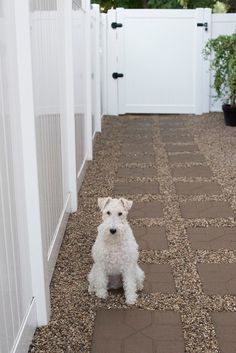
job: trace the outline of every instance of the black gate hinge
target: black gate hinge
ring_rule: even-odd
[[[206,32],[207,30],[208,32],[208,23],[206,22],[204,23],[197,23],[197,26],[200,27],[204,27]]]
[[[124,26],[122,25],[124,24],[113,22],[112,21],[111,26],[114,30],[115,29],[119,27],[119,28]]]

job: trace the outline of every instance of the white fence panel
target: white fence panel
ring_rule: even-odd
[[[86,18],[86,9],[82,7],[81,2],[77,0],[73,0],[72,8],[73,8],[73,55],[74,88],[74,102],[75,124],[76,157],[77,188],[79,189],[84,175],[86,164],[87,153],[86,148],[86,77],[85,73],[86,69],[86,51],[85,46],[86,28],[85,24]]]
[[[0,162],[0,318],[1,316],[0,325],[0,352],[10,352],[12,348],[24,317],[24,310],[29,308],[22,308],[22,295],[21,284],[22,276],[20,263],[19,238],[16,211],[15,190],[13,173],[14,173],[13,165],[12,146],[12,142],[10,120],[12,118],[9,114],[9,103],[8,92],[6,92],[6,88],[9,82],[6,75],[7,69],[7,58],[4,48],[7,42],[3,43],[3,36],[0,40],[0,149],[1,153]],[[2,35],[4,20],[0,19],[1,22],[0,29]],[[29,303],[32,298],[32,288],[30,294]]]
[[[64,38],[64,2],[52,0],[45,1],[37,0],[31,0],[31,38],[34,91],[35,119],[36,124],[37,150],[39,177],[40,197],[41,219],[47,262],[48,277],[51,278],[60,246],[64,232],[70,209],[70,171],[68,166],[70,143],[74,144],[74,135],[69,139],[70,132],[68,126],[68,118],[66,108],[68,92],[64,92],[67,81],[65,81],[65,74],[66,66],[64,53],[66,49],[66,38]],[[73,152],[71,158],[73,164]]]
[[[31,2],[31,29],[32,57],[34,88],[34,99],[37,147],[37,153],[39,177],[40,197],[41,220],[43,236],[45,239],[45,253],[50,263],[51,247],[57,236],[58,224],[61,219],[61,215],[64,210],[64,203],[68,201],[63,188],[63,168],[61,130],[61,122],[60,85],[59,39],[58,25],[59,21],[58,17],[57,4],[54,0],[45,2],[35,0]],[[54,263],[48,267],[49,278],[51,276],[54,266]]]
[[[91,72],[92,86],[92,133],[94,138],[96,132],[101,131],[101,102],[100,93],[101,95],[100,88],[100,16],[99,5],[93,3],[91,13],[91,68],[92,74]]]
[[[41,253],[41,247],[38,242],[40,231],[38,194],[35,188],[37,181],[35,157],[36,153],[35,143],[30,144],[34,138],[33,109],[29,40],[28,1],[15,1],[1,0],[0,5],[0,353],[26,353],[37,322],[36,311],[36,302],[33,297],[39,295],[33,290],[34,285],[32,277],[34,270],[31,261],[31,256],[35,255],[35,260],[37,264]],[[41,282],[41,278],[37,278],[38,283],[41,287],[41,300],[44,301],[44,283]],[[38,253],[33,254],[32,237]],[[38,268],[38,275],[41,276],[41,268]],[[44,308],[41,315],[46,317]],[[29,210],[29,206],[34,210],[32,214]],[[30,203],[33,196],[34,204]],[[25,130],[24,122],[28,126]],[[35,223],[33,229],[31,222]]]
[[[213,14],[212,17],[212,38],[216,38],[220,35],[230,35],[234,33],[236,33],[236,14],[231,13],[233,14]],[[222,111],[222,102],[216,101],[215,96],[215,92],[213,88],[211,87],[210,94],[210,111]],[[214,74],[212,71],[211,76],[211,86],[212,86],[214,81]]]

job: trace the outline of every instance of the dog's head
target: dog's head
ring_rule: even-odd
[[[124,226],[127,221],[127,215],[131,207],[132,207],[133,201],[128,200],[123,198],[118,199],[109,197],[105,198],[99,198],[98,201],[98,205],[102,213],[103,223],[110,235],[114,235],[118,234],[122,231]]]

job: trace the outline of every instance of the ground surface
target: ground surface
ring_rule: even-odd
[[[65,353],[87,352],[98,353],[217,353],[236,353],[236,140],[236,128],[225,127],[221,113],[202,116],[128,116],[104,119],[102,135],[97,136],[94,153],[94,160],[90,162],[84,182],[79,195],[79,211],[70,218],[51,285],[52,318],[48,326],[37,330],[30,352]],[[92,263],[90,253],[100,219],[97,197],[113,196],[125,196],[135,201],[130,216],[130,222],[140,246],[140,263],[146,273],[145,289],[139,296],[137,304],[131,308],[125,305],[122,293],[112,293],[106,302],[88,294],[86,277]]]

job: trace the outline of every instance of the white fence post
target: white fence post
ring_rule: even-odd
[[[107,114],[107,15],[103,13],[101,15],[101,53],[100,57],[101,63],[101,89],[102,115],[103,116]]]
[[[38,325],[44,325],[48,323],[50,313],[49,282],[47,276],[47,269],[45,268],[47,263],[45,259],[46,255],[43,250],[41,226],[40,213],[39,192],[37,162],[36,147],[35,124],[33,99],[32,73],[30,36],[29,5],[28,0],[21,0],[23,1],[14,0],[15,32],[17,56],[16,54],[17,76],[16,81],[18,85],[18,108],[17,112],[20,123],[22,141],[23,163],[22,167],[24,176],[24,182],[25,202],[28,232],[29,238],[29,247],[31,266],[31,272],[33,292],[36,300],[37,316]]]
[[[98,4],[93,4],[92,7],[92,14],[95,18],[95,27],[93,32],[91,34],[95,36],[94,41],[94,47],[91,47],[91,54],[94,58],[94,68],[93,76],[92,85],[94,85],[94,88],[92,92],[94,93],[93,101],[95,106],[94,105],[95,121],[95,132],[101,132],[101,100],[100,67],[100,49],[101,51],[100,42],[100,8]]]
[[[91,88],[91,14],[90,1],[87,0],[85,4],[86,17],[85,18],[85,72],[84,77],[85,75],[85,121],[86,125],[85,126],[86,136],[85,145],[87,157],[88,161],[92,159],[93,152],[92,139],[92,118],[91,103],[92,99]]]
[[[209,113],[210,109],[210,93],[211,89],[210,84],[211,86],[210,79],[210,66],[209,61],[204,60],[203,55],[203,53],[201,53],[203,62],[202,67],[202,84],[203,82],[202,93],[203,101],[202,105],[203,113]],[[207,42],[211,37],[212,25],[212,14],[211,9],[206,8],[208,9],[204,9],[204,23],[207,23],[208,27],[207,31],[204,31],[203,45],[203,49],[204,48]]]
[[[107,113],[111,115],[118,115],[118,80],[112,79],[112,73],[117,71],[117,44],[116,37],[117,33],[116,30],[111,27],[112,22],[116,22],[116,10],[109,10],[107,14],[107,50],[108,54],[107,67],[107,81],[108,103],[108,109]]]
[[[124,114],[126,113],[125,108],[126,92],[126,85],[125,76],[124,79],[117,80],[116,79],[118,88],[117,87],[118,93],[118,114]],[[124,30],[125,32],[125,28],[123,25],[122,27],[118,29],[119,33],[117,37],[117,49],[119,53],[123,53],[121,52],[125,50],[125,40],[124,42],[125,35]],[[120,73],[126,74],[125,69],[125,56],[124,54],[119,56],[117,68],[117,71]],[[123,8],[117,8],[116,13],[116,21],[119,23],[124,24],[125,22],[125,9]]]
[[[75,130],[74,105],[74,95],[73,72],[73,58],[72,35],[72,5],[71,1],[64,0],[60,0],[60,4],[59,8],[60,12],[60,19],[59,23],[61,27],[61,52],[62,58],[61,62],[62,68],[61,86],[62,118],[62,131],[64,131],[64,141],[62,141],[62,148],[64,148],[64,167],[67,171],[67,175],[65,187],[70,193],[71,200],[70,201],[70,212],[75,212],[77,209],[77,187],[76,164]]]
[[[205,30],[203,26],[199,26],[196,24],[201,23],[203,24],[204,18],[204,9],[200,8],[199,8],[195,10],[196,15],[195,18],[195,114],[198,115],[202,114],[203,112],[202,80],[202,71],[203,59],[202,55],[203,41],[203,31]]]

